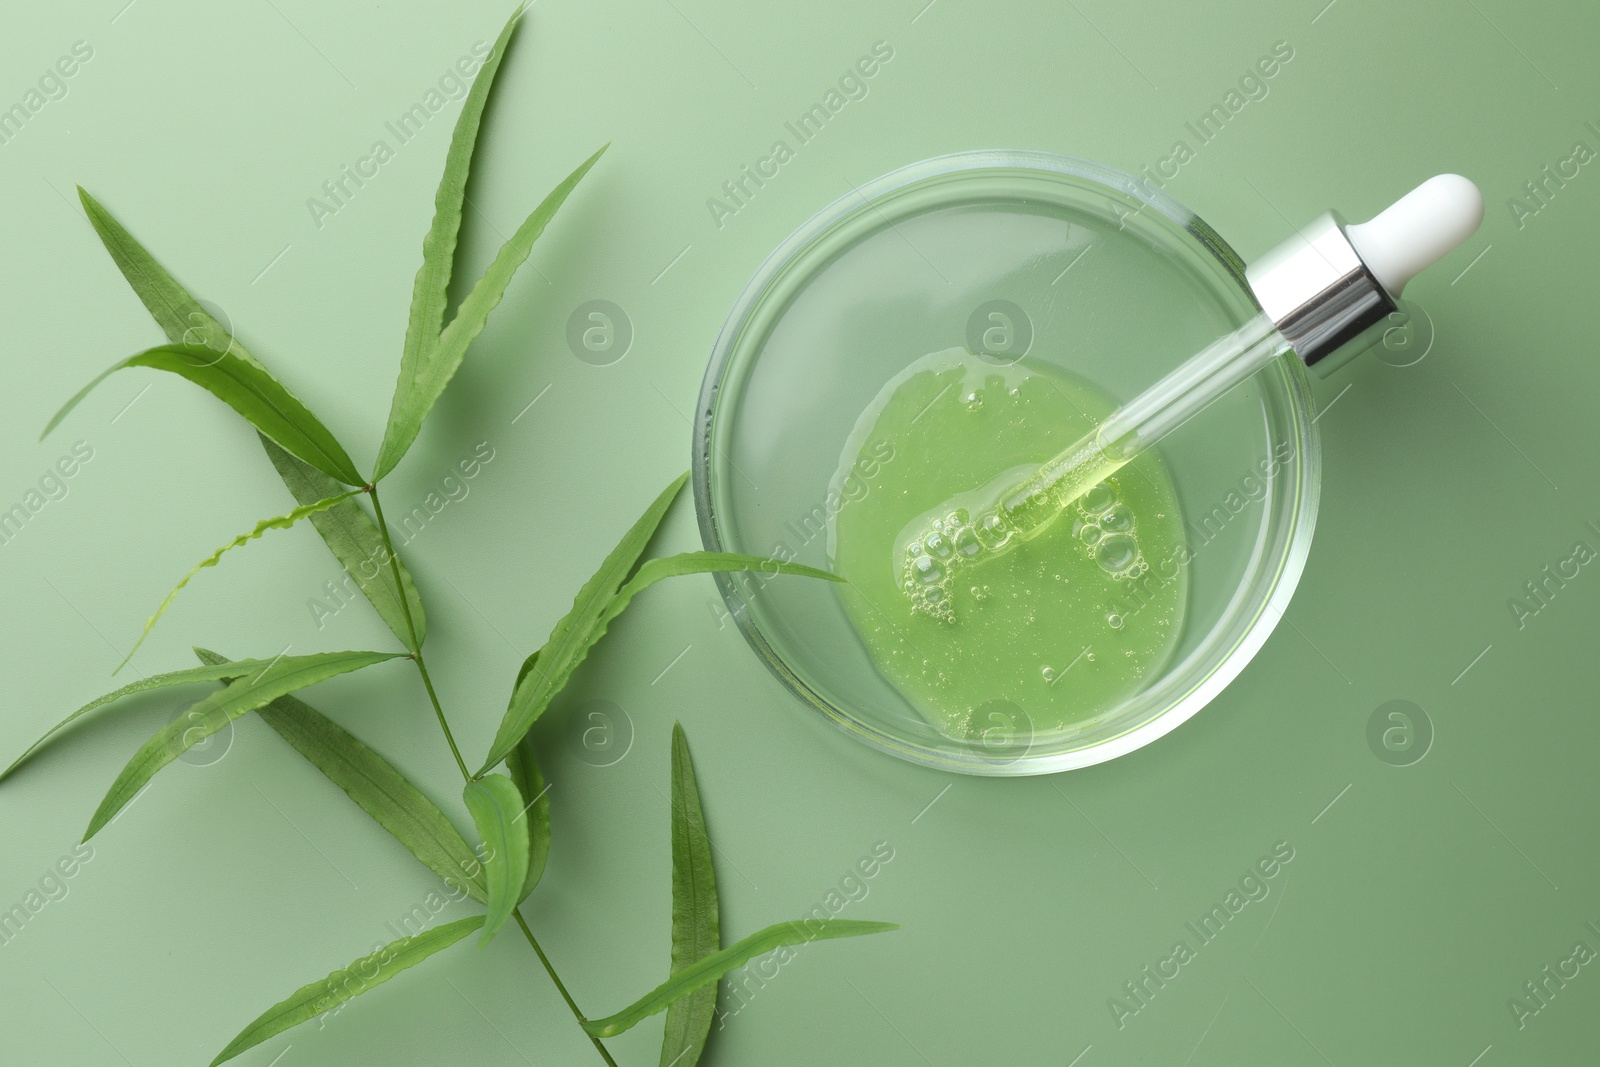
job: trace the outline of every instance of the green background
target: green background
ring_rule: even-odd
[[[1581,541],[1599,548],[1592,310],[1600,179],[1584,168],[1520,223],[1507,201],[1582,141],[1600,148],[1596,18],[1575,4],[1358,0],[1165,6],[857,0],[777,7],[711,0],[536,4],[501,73],[467,219],[463,273],[474,277],[524,212],[601,142],[616,142],[540,244],[386,494],[397,510],[421,499],[482,440],[496,457],[405,551],[431,610],[430,661],[469,758],[486,750],[516,669],[642,505],[687,464],[693,403],[714,335],[738,290],[775,243],[854,183],[931,155],[984,146],[1052,149],[1132,169],[1155,162],[1279,40],[1295,57],[1167,187],[1251,257],[1327,206],[1363,218],[1432,172],[1457,169],[1481,183],[1489,208],[1482,232],[1410,290],[1437,328],[1426,359],[1363,359],[1317,387],[1326,462],[1320,528],[1298,597],[1253,664],[1195,720],[1135,755],[1069,775],[1011,781],[952,778],[871,752],[801,709],[751,655],[703,576],[661,586],[630,610],[539,730],[556,822],[550,868],[529,915],[577,999],[592,1015],[616,1010],[666,974],[669,724],[682,719],[695,746],[731,937],[813,908],[880,841],[895,854],[843,915],[903,922],[901,933],[810,948],[728,1017],[706,1060],[712,1064],[1493,1064],[1594,1062],[1600,967],[1586,966],[1520,1029],[1507,1001],[1600,924],[1595,624],[1600,581],[1587,566],[1521,627],[1507,602]],[[5,704],[0,749],[8,758],[108,681],[152,606],[190,564],[290,500],[241,420],[184,382],[137,372],[112,378],[46,443],[34,438],[57,404],[112,361],[160,339],[75,206],[74,181],[92,190],[369,464],[389,405],[413,273],[456,105],[434,120],[319,230],[305,202],[505,18],[506,4],[99,1],[11,10],[0,43],[0,106],[9,106],[80,39],[95,55],[0,153],[0,302],[11,337],[0,404],[0,508],[19,500],[77,439],[95,456],[1,552]],[[257,720],[244,719],[221,761],[170,767],[0,956],[7,1064],[205,1064],[255,1013],[368,949],[431,889],[432,877]],[[343,1010],[242,1056],[249,1065],[598,1063],[524,943],[505,935],[480,955],[464,944]],[[272,535],[198,578],[133,662],[145,674],[189,664],[191,642],[240,656],[393,645],[364,604],[317,626],[306,603],[338,569],[310,529]],[[0,909],[22,901],[72,844],[127,755],[183,705],[170,695],[131,703],[60,743],[0,790]],[[458,781],[413,673],[397,664],[327,683],[308,698],[405,767],[459,818]],[[825,130],[720,229],[705,202],[880,40],[895,56]],[[1108,1004],[1281,841],[1295,853],[1269,887],[1119,1030]],[[597,368],[567,349],[567,315],[596,297],[622,306],[636,333],[625,359]],[[1436,736],[1422,760],[1395,767],[1368,745],[1368,720],[1391,699],[1420,705]],[[611,766],[582,743],[604,710],[633,742]],[[623,1064],[655,1063],[659,1020],[611,1043]],[[685,500],[658,543],[674,552],[698,541]]]

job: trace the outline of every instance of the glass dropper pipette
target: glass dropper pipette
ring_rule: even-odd
[[[954,572],[1003,551],[1047,528],[1068,506],[1224,394],[1289,351],[1323,375],[1371,345],[1409,280],[1474,233],[1483,216],[1483,200],[1474,183],[1456,174],[1442,174],[1426,181],[1366,223],[1346,226],[1333,211],[1324,214],[1248,267],[1245,274],[1262,313],[1197,353],[1110,416],[1096,428],[1023,479],[980,500],[960,498],[937,510],[926,528],[902,541],[902,586],[917,610],[953,620],[949,594]]]

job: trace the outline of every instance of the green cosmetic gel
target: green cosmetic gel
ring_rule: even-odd
[[[924,356],[889,382],[857,421],[832,484],[842,502],[828,531],[833,566],[851,584],[839,587],[845,608],[877,668],[941,733],[959,740],[978,740],[1001,751],[1092,718],[1137,690],[1159,670],[1178,642],[1186,593],[1186,574],[1131,586],[1149,570],[1149,560],[1172,558],[1184,536],[1173,479],[1154,450],[1144,453],[1002,552],[979,551],[973,520],[987,497],[1021,480],[1115,409],[1114,403],[1094,387],[1057,369],[997,366],[960,348]],[[927,559],[920,578],[907,570],[908,550]],[[926,610],[928,590],[941,599],[939,612]],[[892,462],[865,462],[886,453],[891,446]]]

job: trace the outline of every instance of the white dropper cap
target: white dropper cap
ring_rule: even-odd
[[[1407,282],[1458,246],[1477,229],[1484,215],[1483,197],[1474,183],[1459,174],[1441,174],[1427,180],[1367,222],[1346,227],[1347,238],[1372,274],[1392,296],[1399,296]]]

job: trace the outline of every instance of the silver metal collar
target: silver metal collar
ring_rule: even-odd
[[[1245,274],[1257,301],[1307,367],[1325,375],[1374,343],[1382,335],[1379,327],[1397,308],[1397,302],[1374,277],[1346,235],[1343,221],[1335,212],[1325,213],[1248,266]]]

